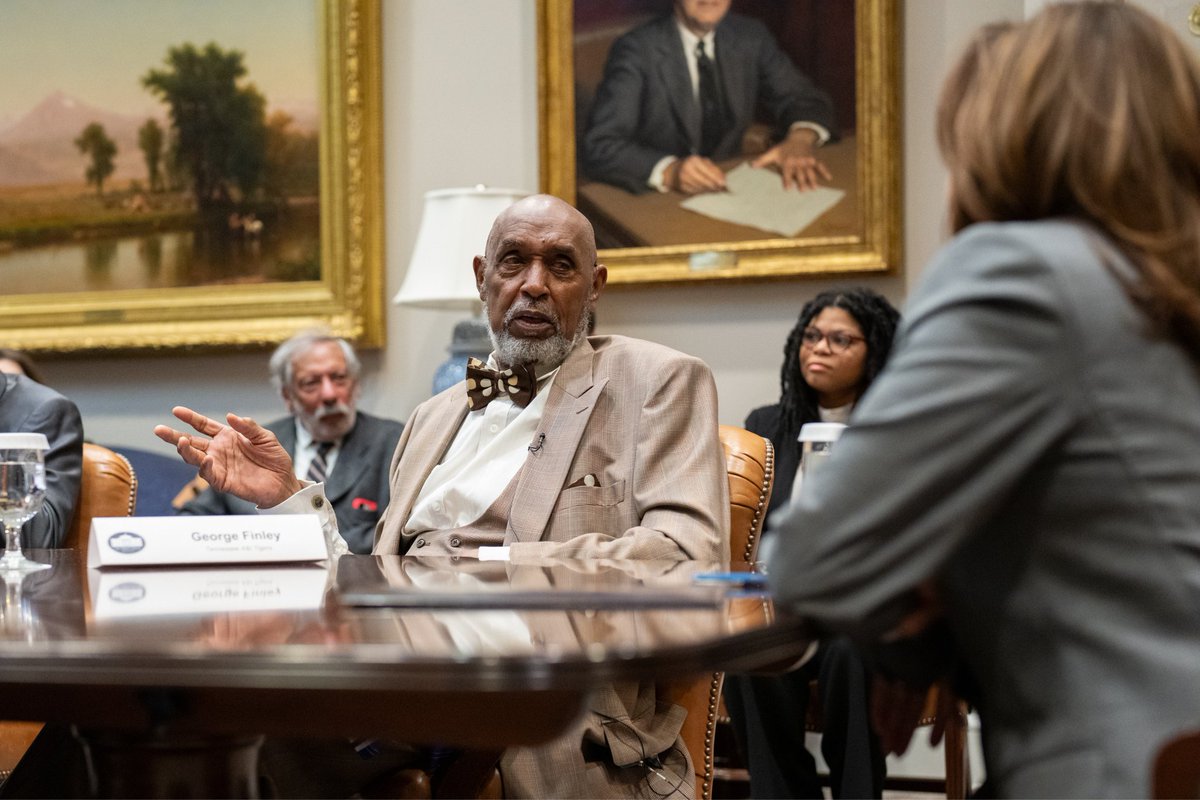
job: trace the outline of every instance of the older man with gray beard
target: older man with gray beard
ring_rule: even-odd
[[[527,197],[501,213],[473,267],[496,348],[487,363],[472,363],[465,381],[422,403],[411,415],[391,465],[391,502],[377,531],[375,553],[444,553],[471,557],[487,547],[502,549],[512,561],[552,557],[728,560],[728,488],[722,448],[717,436],[716,393],[711,371],[699,360],[661,346],[626,337],[586,336],[589,317],[607,279],[607,269],[597,262],[593,227],[578,211],[555,197]],[[510,748],[500,763],[507,797],[595,797],[647,795],[652,755],[685,752],[678,737],[683,718],[680,708],[656,702],[653,683],[615,685],[595,694],[591,709],[566,736],[538,748]],[[278,512],[317,511],[327,526],[334,524],[318,485],[304,486],[297,478],[287,454],[271,433],[247,418],[229,414],[226,426],[180,406],[173,413],[203,435],[193,437],[160,425],[155,431],[216,485]],[[616,718],[640,747],[615,751],[606,724]],[[679,770],[677,797],[693,796],[691,764]]]
[[[325,493],[336,519],[339,536],[350,552],[369,553],[373,545],[375,528],[390,500],[387,464],[404,427],[395,420],[376,417],[357,409],[360,363],[352,346],[346,340],[318,331],[297,334],[280,345],[271,356],[269,366],[271,381],[291,415],[266,425],[291,457],[295,477],[323,481]],[[255,505],[233,494],[207,488],[179,509],[179,513],[198,515],[256,514]]]

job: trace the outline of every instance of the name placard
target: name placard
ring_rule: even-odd
[[[95,518],[92,522],[87,567],[157,565],[265,563],[321,561],[329,556],[317,514],[259,515]]]
[[[100,620],[189,615],[224,612],[312,610],[322,607],[328,571],[316,565],[307,567],[223,568],[155,570],[90,570],[88,577],[95,619]]]

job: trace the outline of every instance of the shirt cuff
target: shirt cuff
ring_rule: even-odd
[[[806,129],[811,130],[818,135],[816,146],[822,146],[830,140],[831,136],[830,132],[825,127],[813,122],[801,121],[796,121],[789,128],[789,133],[798,129]]]
[[[482,546],[478,548],[478,560],[483,561],[506,561],[510,560],[510,546]]]
[[[647,181],[648,186],[660,192],[665,193],[669,191],[669,187],[664,184],[664,174],[667,168],[673,163],[678,160],[675,156],[668,155],[659,160],[653,168]]]
[[[305,487],[274,507],[257,509],[259,513],[266,515],[316,513],[319,517],[320,523],[331,556],[339,556],[349,553],[348,545],[338,530],[336,517],[330,503],[324,493],[324,484],[302,481]]]
[[[274,507],[264,508],[260,507],[256,510],[261,514],[288,514],[319,513],[322,508],[330,506],[324,495],[324,483],[315,483],[302,480],[303,488]]]

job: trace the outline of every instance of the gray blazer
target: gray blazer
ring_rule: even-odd
[[[943,249],[914,294],[889,365],[865,396],[828,466],[805,483],[798,501],[775,520],[781,542],[770,572],[780,599],[816,620],[866,639],[875,639],[911,607],[913,587],[935,578],[942,593],[956,654],[975,681],[989,778],[1002,796],[1148,797],[1152,755],[1165,738],[1200,721],[1200,370],[1176,344],[1153,335],[1118,283],[1132,268],[1097,231],[1073,220],[974,225]]]
[[[595,97],[581,149],[584,168],[590,177],[638,193],[648,191],[647,181],[655,164],[667,155],[682,157],[698,152],[701,136],[701,112],[694,96],[683,45],[673,16],[667,15],[634,29],[614,42],[606,62],[604,76]],[[782,138],[795,121],[815,122],[838,136],[831,99],[796,68],[763,24],[754,19],[729,13],[716,29],[716,61],[733,123],[712,155],[717,160],[740,156],[742,136],[761,107],[775,127],[775,138]]]
[[[355,425],[343,440],[333,472],[329,475],[325,485],[325,494],[333,508],[338,524],[338,529],[353,553],[368,554],[372,549],[375,528],[390,500],[388,466],[404,426],[395,420],[381,418],[359,411]],[[255,505],[232,495],[209,488],[179,509],[181,514],[212,515],[257,514]],[[272,422],[265,427],[273,432],[290,455],[295,455],[296,435],[294,418],[289,416]]]
[[[53,390],[23,376],[0,373],[0,432],[37,432],[46,435],[51,449],[45,456],[47,488],[42,511],[22,527],[22,545],[26,547],[49,548],[61,546],[74,517],[81,482],[83,432],[80,414],[74,403]]]

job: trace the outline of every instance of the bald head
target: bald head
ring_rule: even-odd
[[[507,208],[496,219],[487,240],[485,255],[475,257],[474,268],[478,287],[497,348],[497,355],[505,364],[534,363],[543,368],[556,366],[583,335],[590,313],[606,281],[607,269],[596,261],[595,235],[591,224],[579,211],[555,196],[537,195],[522,199]]]
[[[596,251],[594,229],[589,220],[575,208],[556,196],[545,194],[539,194],[523,198],[509,206],[498,215],[491,229],[485,246],[487,255],[491,256],[499,236],[512,224],[514,220],[558,228],[563,231],[573,231],[573,235],[577,236],[581,249],[590,254],[590,264],[594,266],[596,262]]]

